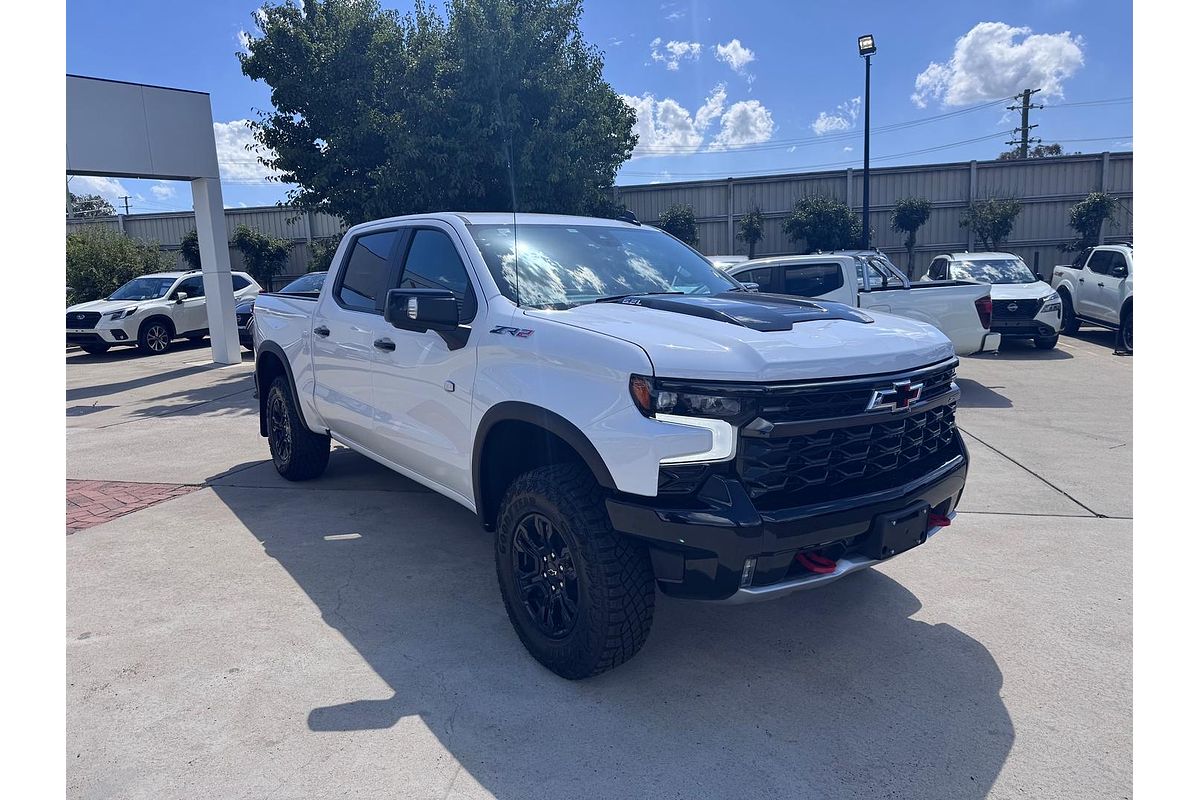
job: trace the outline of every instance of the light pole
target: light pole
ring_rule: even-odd
[[[862,226],[862,249],[866,250],[870,248],[870,192],[869,188],[870,172],[869,148],[870,144],[870,79],[871,57],[876,51],[873,35],[868,34],[858,37],[858,47],[860,56],[865,60],[864,134]]]

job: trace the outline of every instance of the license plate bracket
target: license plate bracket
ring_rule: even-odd
[[[876,516],[867,545],[867,554],[876,559],[887,559],[918,546],[926,541],[929,524],[930,505],[925,502],[909,507],[901,511]]]

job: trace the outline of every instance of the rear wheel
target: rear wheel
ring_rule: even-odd
[[[1118,348],[1132,354],[1133,350],[1133,313],[1131,309],[1122,315],[1120,326],[1117,333],[1117,340]]]
[[[1051,336],[1034,338],[1035,347],[1042,350],[1050,350],[1055,348],[1058,342],[1059,337],[1058,333]]]
[[[1074,311],[1070,295],[1066,292],[1059,292],[1062,299],[1062,305],[1063,323],[1061,332],[1070,335],[1078,333],[1080,327],[1080,323]]]
[[[105,353],[110,349],[110,345],[106,344],[84,344],[79,346],[85,352],[92,355],[100,355]]]
[[[168,322],[158,319],[152,319],[143,324],[139,332],[138,347],[145,354],[157,355],[165,353],[169,350],[173,333]]]
[[[582,464],[542,466],[517,478],[503,497],[497,529],[495,558],[500,589],[510,621],[527,650],[548,669],[567,679],[579,679],[602,673],[632,658],[644,644],[652,624],[655,596],[654,577],[647,550],[639,542],[612,531],[600,490],[590,472]]]
[[[329,436],[312,432],[303,423],[293,403],[287,377],[280,375],[272,382],[266,402],[268,441],[273,462],[279,474],[289,480],[294,481],[308,480],[319,476],[327,466],[330,454],[331,441]]]

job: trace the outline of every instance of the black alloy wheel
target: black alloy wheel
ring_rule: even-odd
[[[578,617],[579,605],[579,582],[571,550],[567,541],[544,514],[534,512],[527,515],[519,522],[514,533],[511,554],[518,589],[525,609],[539,632],[551,639],[562,639],[569,635]]]

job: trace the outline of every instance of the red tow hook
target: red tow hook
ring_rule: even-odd
[[[836,568],[836,562],[818,554],[814,553],[798,553],[796,559],[800,564],[810,571],[815,573],[822,574],[832,573]]]
[[[951,526],[952,520],[947,516],[935,513],[930,513],[928,516],[928,524],[930,528]]]

